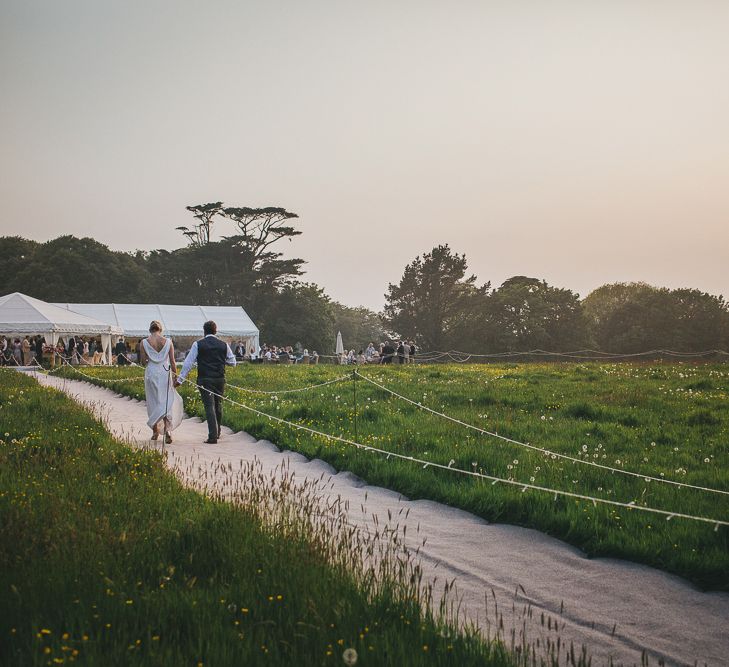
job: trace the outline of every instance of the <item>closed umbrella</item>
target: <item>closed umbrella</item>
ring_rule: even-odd
[[[338,356],[341,364],[343,363],[344,351],[344,347],[341,333],[342,332],[338,331],[336,342],[336,347],[335,352]]]

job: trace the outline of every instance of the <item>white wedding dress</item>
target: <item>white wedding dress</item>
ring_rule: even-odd
[[[168,338],[160,351],[155,350],[147,339],[143,339],[142,344],[148,358],[148,362],[145,372],[145,389],[148,418],[148,425],[151,429],[166,416],[169,420],[168,431],[174,430],[182,421],[184,414],[182,398],[174,387],[172,376],[169,369],[169,349],[172,342]]]

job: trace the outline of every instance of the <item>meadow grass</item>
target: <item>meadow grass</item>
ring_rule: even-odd
[[[77,662],[104,665],[224,665],[263,664],[340,665],[347,648],[358,651],[357,665],[505,665],[515,663],[500,643],[486,642],[472,631],[460,630],[429,606],[417,584],[417,566],[370,565],[357,554],[368,547],[366,539],[331,528],[343,522],[341,514],[328,524],[305,519],[317,489],[303,489],[289,502],[290,487],[264,477],[251,466],[239,481],[246,491],[229,502],[185,488],[156,452],[135,450],[114,439],[93,415],[60,392],[41,386],[19,372],[0,370],[0,664],[49,665]],[[276,505],[275,521],[265,508]]]
[[[729,364],[678,363],[540,363],[485,365],[420,365],[363,367],[361,373],[424,405],[490,431],[557,452],[646,475],[729,491]],[[356,386],[356,429],[353,381],[337,383],[304,392],[274,396],[238,390],[231,385],[270,391],[295,388],[326,381],[348,371],[340,366],[278,366],[244,365],[229,371],[227,396],[269,414],[368,445],[446,465],[566,491],[721,520],[729,519],[729,496],[678,487],[614,473],[532,451],[461,427],[421,410],[360,379]],[[675,518],[671,520],[642,512],[569,499],[471,478],[366,451],[292,429],[226,403],[223,421],[231,427],[358,474],[370,483],[396,489],[411,498],[428,498],[463,508],[490,520],[534,527],[584,549],[588,555],[619,557],[648,564],[685,577],[703,588],[729,591],[729,532],[726,528]],[[124,369],[83,369],[116,391],[143,399],[143,381],[112,381],[142,374],[139,368]],[[181,389],[188,413],[204,416],[199,394],[187,384]],[[78,377],[71,368],[64,371],[68,377]]]

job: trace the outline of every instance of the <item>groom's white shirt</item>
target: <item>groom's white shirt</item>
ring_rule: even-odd
[[[196,362],[198,355],[198,344],[196,340],[193,344],[184,361],[182,370],[178,376],[179,380],[183,382]],[[236,366],[236,359],[228,343],[226,345],[226,365],[232,366]],[[217,338],[216,334],[208,334],[204,337],[212,336]]]

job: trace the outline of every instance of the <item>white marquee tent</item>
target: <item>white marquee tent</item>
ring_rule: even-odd
[[[253,348],[257,354],[259,347],[259,330],[242,307],[166,305],[156,304],[98,304],[60,303],[54,305],[118,326],[127,337],[143,337],[148,335],[149,324],[153,320],[158,320],[162,323],[165,334],[177,339],[184,337],[201,338],[204,321],[212,320],[216,322],[219,336],[233,340],[244,340],[248,352]]]
[[[79,335],[100,336],[106,360],[111,364],[111,337],[123,333],[121,327],[104,319],[99,319],[50,304],[17,292],[0,297],[0,334],[19,336],[43,335],[47,342],[55,346],[60,338]]]

